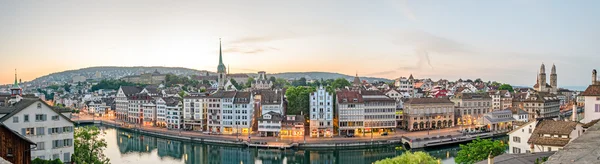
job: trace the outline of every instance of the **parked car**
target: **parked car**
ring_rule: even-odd
[[[388,132],[384,132],[380,135],[383,136],[387,136],[388,134]]]
[[[354,134],[352,133],[348,133],[344,136],[347,138],[355,137],[354,136]]]

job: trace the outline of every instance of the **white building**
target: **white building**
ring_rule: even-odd
[[[526,153],[531,153],[530,144],[527,143],[533,132],[535,130],[537,121],[532,121],[517,127],[508,133],[509,137],[509,152],[513,154]]]
[[[235,127],[234,124],[234,112],[233,101],[237,92],[233,91],[228,91],[223,93],[221,101],[222,105],[221,108],[222,114],[222,118],[221,127],[223,131],[222,133],[225,134],[232,134]]]
[[[167,113],[166,107],[166,103],[162,97],[155,97],[156,111],[156,121],[155,126],[160,127],[166,127],[167,123],[166,117]]]
[[[254,89],[271,89],[273,85],[272,81],[271,81],[267,78],[266,73],[265,71],[260,71],[259,73],[258,71],[258,76],[255,80],[255,82],[250,86]]]
[[[74,123],[66,116],[59,109],[55,109],[39,99],[29,99],[25,98],[14,104],[8,107],[0,107],[0,121],[9,128],[20,133],[27,138],[37,144],[37,147],[31,151],[31,156],[32,160],[36,158],[44,159],[48,160],[59,159],[64,162],[71,162],[71,156],[74,152],[74,136],[73,132],[74,128]]]
[[[115,111],[117,120],[128,120],[129,116],[128,117],[129,111],[129,104],[128,97],[135,94],[139,93],[142,89],[137,87],[131,86],[121,86],[117,92],[116,99],[115,97],[116,107]]]
[[[359,133],[363,131],[365,118],[364,113],[364,102],[362,97],[358,91],[342,90],[336,92],[337,113],[336,113],[339,120],[338,126],[339,124],[338,134],[341,135]]]
[[[142,125],[144,122],[144,108],[148,106],[147,104],[151,103],[152,100],[153,102],[153,98],[151,97],[146,93],[137,93],[139,94],[134,94],[127,97],[128,103],[128,107],[127,120],[129,123]]]
[[[156,100],[153,99],[149,101],[144,101],[147,103],[142,104],[143,114],[143,125],[152,126],[156,125],[157,119],[157,107]]]
[[[262,115],[258,120],[259,124],[258,128],[258,132],[263,136],[279,136],[280,130],[281,132],[281,124],[283,119],[283,115],[272,111]]]
[[[184,110],[183,114],[184,126],[187,130],[188,129],[195,131],[204,131],[204,127],[206,119],[206,115],[207,105],[208,104],[204,103],[206,96],[188,96],[184,98]]]
[[[401,78],[396,79],[394,84],[398,89],[399,91],[404,92],[408,92],[412,94],[413,92],[414,83],[414,79],[412,75],[412,73],[409,78],[403,77],[399,77]]]
[[[310,94],[310,116],[309,114],[310,120],[310,137],[333,137],[333,95],[325,90],[324,86],[320,86],[316,91]]]
[[[254,122],[254,100],[253,96],[251,92],[237,92],[234,99],[233,104],[233,133],[247,134],[252,132],[252,122]]]
[[[377,132],[392,131],[396,128],[396,101],[379,91],[359,91],[362,97],[364,102],[364,126],[365,130]]]
[[[523,110],[524,109],[516,108],[506,108],[509,109],[512,111],[512,115],[515,120],[519,122],[528,122],[529,120],[529,113]]]
[[[182,111],[182,106],[181,99],[177,97],[166,97],[168,98],[164,98],[164,99],[166,103],[166,109],[167,113],[166,116],[167,124],[167,128],[172,129],[180,129],[183,123],[182,117],[183,112]]]
[[[588,88],[578,97],[584,97],[584,102],[585,106],[584,113],[584,118],[581,122],[586,123],[593,121],[592,120],[600,119],[600,82],[597,77],[597,73],[595,69],[594,69],[592,73],[592,84],[588,86]]]

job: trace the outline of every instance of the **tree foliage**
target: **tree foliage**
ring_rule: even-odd
[[[490,154],[493,157],[503,154],[505,152],[507,145],[502,142],[498,140],[494,141],[490,139],[481,139],[477,138],[472,142],[465,145],[461,144],[460,146],[461,150],[457,154],[455,158],[455,162],[459,164],[471,164],[487,159]]]
[[[514,93],[514,90],[512,86],[508,84],[503,84],[497,89],[500,90],[507,90],[512,93],[513,91]]]
[[[310,103],[310,93],[314,92],[315,88],[311,87],[299,86],[295,87],[290,87],[287,89],[285,94],[287,98],[288,102],[288,109],[286,114],[293,115],[298,115],[302,113],[307,114],[309,113]]]
[[[243,90],[245,87],[243,85],[239,85],[235,79],[232,79],[230,80],[232,84],[235,88],[239,90]]]
[[[85,126],[76,128],[74,135],[75,140],[74,147],[75,151],[72,157],[72,163],[101,164],[109,164],[109,159],[104,155],[104,151],[108,143],[100,137],[106,133],[100,131],[97,127],[93,126]]]
[[[184,86],[196,86],[201,83],[197,80],[191,79],[187,77],[182,77],[172,74],[167,74],[165,78],[165,86],[170,87],[174,86],[175,85],[180,84]]]
[[[67,83],[66,82],[63,86],[64,90],[67,92],[71,92],[71,87],[70,89],[71,85]]]
[[[110,79],[112,80],[103,80],[101,81],[97,84],[92,86],[91,90],[94,91],[101,89],[109,89],[118,90],[120,86],[145,86],[145,85],[128,82],[121,80],[114,80]]]
[[[291,86],[290,83],[287,82],[287,80],[281,78],[277,78],[275,82],[273,84],[273,88],[286,88]]]
[[[389,158],[382,160],[376,161],[375,164],[436,164],[438,163],[438,159],[429,155],[430,154],[421,151],[413,153],[409,151],[405,152],[401,155],[393,158]]]
[[[249,77],[246,83],[245,84],[246,88],[250,88],[255,81],[256,80],[252,77]]]
[[[296,86],[294,87],[301,86],[307,86],[307,82],[306,78],[302,77],[303,78],[300,78],[296,80],[292,81],[292,86]]]
[[[349,86],[351,86],[350,82],[347,80],[343,78],[337,78],[339,79],[335,79],[330,85],[334,88],[336,89],[343,88]]]
[[[59,159],[58,158],[53,160],[45,160],[38,158],[35,159],[30,163],[35,164],[63,164],[63,162]]]

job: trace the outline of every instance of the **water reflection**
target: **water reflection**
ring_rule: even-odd
[[[198,164],[290,164],[301,164],[305,163],[326,164],[371,163],[381,159],[390,158],[400,155],[403,151],[392,145],[383,147],[363,149],[321,150],[288,150],[262,149],[204,144],[193,143],[167,139],[144,135],[119,129],[104,127],[106,134],[105,138],[108,143],[106,154],[111,159],[111,163],[119,164],[122,163],[175,163]],[[448,146],[429,150],[425,150],[433,156],[442,159],[442,163],[453,163],[453,158],[458,150],[458,146]],[[114,152],[118,149],[118,153]]]

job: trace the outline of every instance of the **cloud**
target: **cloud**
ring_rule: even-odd
[[[433,52],[446,55],[463,54],[473,54],[475,51],[470,47],[458,41],[451,39],[434,35],[433,34],[421,31],[401,31],[396,34],[392,42],[397,45],[410,46],[414,47],[418,51],[422,51]]]
[[[391,70],[387,71],[377,72],[366,74],[364,75],[368,76],[378,76],[385,75],[394,74],[397,72],[394,70]]]
[[[276,51],[280,50],[278,48],[270,47],[262,48],[264,47],[252,47],[246,46],[244,47],[232,47],[224,49],[223,52],[228,53],[234,53],[251,54],[255,54],[264,52],[269,51]]]

